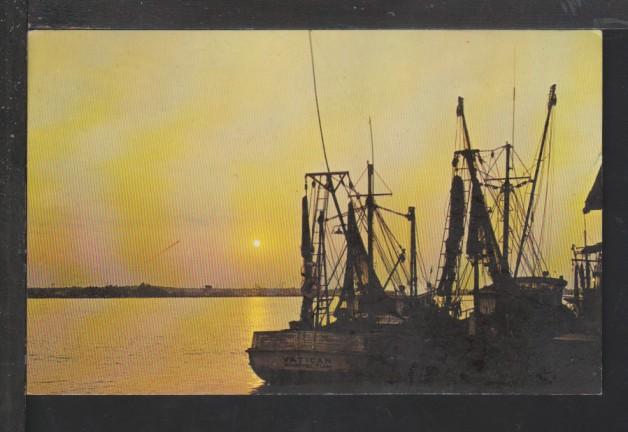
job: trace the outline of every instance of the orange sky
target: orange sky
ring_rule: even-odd
[[[300,283],[300,201],[304,172],[324,169],[313,95],[307,32],[303,31],[35,31],[29,33],[28,120],[28,286],[148,283],[175,286],[295,286]],[[602,33],[589,31],[516,32],[424,31],[314,31],[313,36],[322,119],[332,169],[348,169],[357,178],[370,154],[368,116],[372,116],[377,170],[396,194],[381,204],[402,210],[416,204],[420,247],[428,268],[437,264],[449,190],[451,157],[456,129],[456,96],[464,96],[472,142],[479,148],[494,148],[510,139],[514,58],[517,93],[515,146],[526,163],[531,163],[541,134],[549,85],[558,84],[552,160],[552,200],[546,228],[550,234],[545,252],[551,271],[570,277],[570,244],[582,242],[582,206],[601,161]],[[587,218],[591,242],[602,238],[599,214]]]

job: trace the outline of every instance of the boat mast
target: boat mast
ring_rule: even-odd
[[[478,177],[478,171],[475,163],[476,155],[479,151],[471,148],[469,135],[464,112],[463,97],[458,98],[457,116],[461,117],[465,142],[465,149],[455,153],[460,154],[465,158],[469,172],[472,187],[471,206],[475,205],[478,212],[479,225],[483,232],[485,237],[483,241],[487,249],[486,257],[488,261],[489,272],[494,280],[509,275],[502,266],[503,259],[497,239],[491,223],[480,181]],[[477,251],[472,258],[472,262],[474,266],[474,277],[474,285],[479,285],[479,264],[482,257],[482,251]]]
[[[308,327],[312,327],[312,313],[313,295],[312,291],[314,286],[313,275],[313,248],[310,235],[309,222],[309,216],[307,194],[307,182],[306,185],[306,193],[302,199],[302,226],[301,249],[301,255],[303,259],[303,282],[301,290],[303,296],[300,317],[301,323]]]
[[[373,257],[374,244],[373,221],[375,208],[374,195],[374,147],[371,117],[369,115],[369,126],[371,150],[371,162],[367,161],[368,181],[368,193],[366,202],[367,206],[367,229],[368,279],[369,295],[373,294],[372,286],[372,282],[374,279],[374,255]]]
[[[472,151],[470,141],[464,110],[464,100],[460,96],[458,99],[458,105],[457,114],[461,117],[462,121],[464,136],[465,151],[470,152]],[[472,258],[473,276],[473,289],[474,303],[477,303],[477,296],[479,292],[479,255],[475,254]],[[477,181],[473,158],[468,158],[471,163],[468,163],[468,167],[473,181]],[[478,305],[474,304],[474,308]]]
[[[506,159],[506,167],[505,178],[503,186],[504,199],[503,220],[503,261],[502,265],[504,269],[509,270],[509,232],[510,228],[509,224],[510,214],[510,201],[511,185],[510,181],[511,159],[511,155],[512,145],[507,142],[505,147]]]
[[[325,210],[320,210],[317,222],[318,224],[319,235],[318,242],[319,248],[318,253],[316,277],[317,278],[316,289],[317,303],[316,312],[316,318],[314,323],[315,327],[321,326],[322,321],[320,316],[321,310],[321,300],[325,307],[323,310],[327,322],[325,323],[329,324],[328,289],[327,272],[326,259],[325,228]]]
[[[375,279],[374,270],[374,258],[373,254],[374,244],[374,240],[373,223],[375,207],[374,196],[374,167],[372,163],[368,162],[367,161],[368,184],[368,192],[366,201],[367,209],[367,245],[368,267],[368,296],[374,295],[373,283]]]
[[[410,293],[413,297],[417,295],[417,257],[416,234],[416,224],[415,207],[408,207],[408,217],[410,220],[411,227],[410,228],[410,257],[411,255],[410,264]]]
[[[556,88],[556,84],[553,84],[550,88],[547,106],[547,112],[538,157],[532,182],[532,187],[522,233],[514,272],[513,277],[517,277],[524,249],[524,245],[529,233],[531,222],[532,211],[534,204],[534,199],[541,163],[543,159],[544,151],[552,110],[556,104],[557,100],[555,92]]]
[[[503,221],[503,243],[502,247],[503,261],[502,266],[506,271],[510,272],[509,261],[510,210],[510,195],[513,189],[510,180],[510,175],[512,158],[511,154],[515,141],[515,134],[516,94],[516,48],[513,48],[513,78],[512,101],[511,143],[506,142],[505,149],[506,160],[505,177],[503,187],[504,198]]]

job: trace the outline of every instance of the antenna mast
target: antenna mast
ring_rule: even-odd
[[[516,102],[516,47],[513,50],[513,81],[512,104],[512,120],[511,141],[511,145],[514,145],[515,141],[514,142],[515,130],[515,124]]]
[[[373,134],[371,117],[369,115],[369,126],[370,132],[371,152],[371,163],[374,164],[374,145]]]
[[[320,112],[318,96],[317,91],[317,83],[316,78],[314,58],[312,41],[311,30],[308,31],[310,53],[311,57],[311,65],[313,81],[314,94],[315,98],[317,115],[320,135],[323,151],[326,166],[328,173],[330,170],[330,166],[328,160],[324,138]]]

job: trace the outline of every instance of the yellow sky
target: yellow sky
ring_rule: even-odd
[[[304,172],[324,169],[313,96],[307,31],[35,31],[29,33],[28,115],[28,286],[147,283],[175,286],[298,286],[300,278],[300,203]],[[401,210],[416,204],[420,247],[428,267],[437,265],[451,176],[450,165],[456,129],[456,96],[464,96],[471,138],[476,147],[493,149],[511,137],[513,62],[515,56],[517,97],[515,147],[526,163],[531,163],[542,131],[549,85],[558,85],[552,156],[554,197],[548,218],[550,237],[545,253],[551,270],[570,278],[570,244],[582,242],[582,205],[601,161],[602,92],[602,38],[600,32],[549,31],[487,32],[453,31],[314,31],[313,36],[322,120],[332,169],[348,169],[356,179],[370,155],[368,117],[372,116],[377,167],[395,194],[381,203]],[[601,221],[598,214],[587,218],[591,242],[601,239]]]

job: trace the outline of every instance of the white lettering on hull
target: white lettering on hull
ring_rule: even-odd
[[[313,356],[291,355],[283,356],[283,366],[288,369],[329,370],[333,369],[334,365],[331,357]]]

